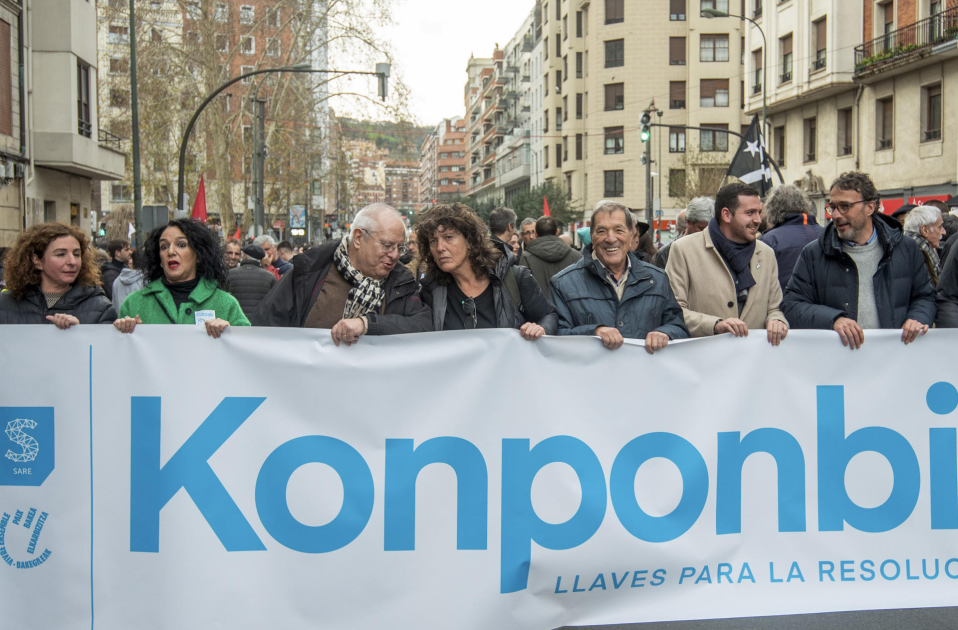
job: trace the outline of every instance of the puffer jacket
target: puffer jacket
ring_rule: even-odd
[[[556,236],[544,236],[532,240],[526,245],[519,264],[528,267],[544,295],[549,296],[551,278],[560,271],[574,264],[581,258],[581,254],[577,252]]]
[[[791,327],[797,329],[832,329],[834,323],[840,316],[857,320],[859,289],[857,268],[852,258],[844,250],[833,223],[827,226],[818,238],[804,248],[796,263],[783,300],[783,310]],[[920,248],[910,239],[904,238],[894,219],[876,212],[872,218],[880,244],[884,252],[873,279],[876,305],[882,329],[899,329],[909,318],[927,325],[934,324],[936,315],[935,292],[931,284]]]
[[[244,313],[249,318],[255,311],[264,298],[277,282],[274,275],[261,267],[259,261],[248,259],[243,261],[235,268],[230,270],[228,280],[228,291],[237,299]]]
[[[604,326],[618,329],[624,338],[643,339],[652,331],[664,332],[671,340],[689,338],[682,311],[670,287],[667,275],[663,270],[641,261],[635,254],[630,252],[631,269],[621,302],[613,288],[605,278],[605,271],[592,255],[591,248],[587,248],[577,263],[555,275],[551,282],[552,300],[559,315],[559,335],[594,335],[597,327]]]
[[[936,290],[937,305],[936,328],[958,328],[958,247],[952,247],[944,261],[942,270]]]
[[[111,260],[100,267],[101,275],[101,285],[108,299],[112,300],[112,290],[115,280],[119,277],[121,273],[127,266],[116,260]]]
[[[495,268],[488,271],[493,291],[493,296],[498,328],[513,328],[518,329],[527,322],[533,322],[543,327],[546,335],[556,335],[558,322],[554,307],[542,293],[537,283],[528,268],[514,265],[514,260],[508,256],[501,256],[497,261]],[[443,330],[448,296],[448,287],[439,283],[437,279],[427,275],[422,282],[422,298],[424,303],[432,309],[433,328],[437,331]],[[517,282],[521,303],[517,307],[504,284],[507,274],[513,274]]]
[[[28,288],[23,299],[18,301],[10,292],[0,293],[0,324],[52,324],[46,316],[63,313],[75,316],[81,324],[93,324],[112,323],[117,317],[116,311],[100,286],[93,287],[74,285],[51,307],[47,308],[45,298],[39,287],[35,285]]]
[[[824,229],[816,221],[814,216],[802,213],[789,216],[782,223],[763,234],[761,240],[772,248],[777,259],[779,281],[783,291],[787,286],[796,262],[805,246],[819,237]]]

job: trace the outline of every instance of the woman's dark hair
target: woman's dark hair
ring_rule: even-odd
[[[23,299],[29,286],[41,284],[41,273],[34,264],[33,256],[42,259],[49,245],[58,238],[71,235],[78,241],[81,253],[81,263],[79,273],[74,283],[81,286],[97,286],[100,281],[100,271],[96,263],[96,255],[86,234],[77,227],[57,222],[47,222],[34,225],[20,234],[15,244],[6,254],[4,264],[6,288],[18,301]]]
[[[141,266],[137,267],[144,272],[148,283],[164,276],[160,255],[159,241],[162,234],[167,228],[176,227],[185,235],[190,248],[194,251],[196,258],[196,275],[213,281],[221,288],[225,288],[228,277],[228,273],[217,238],[213,232],[204,224],[188,219],[177,219],[155,229],[149,234],[144,245],[144,254]]]
[[[458,202],[451,204],[440,204],[423,213],[416,225],[419,254],[425,266],[426,273],[436,279],[440,284],[447,285],[453,282],[452,276],[438,267],[432,255],[429,242],[440,229],[454,229],[461,233],[467,243],[468,251],[467,256],[474,274],[477,279],[496,263],[503,253],[494,247],[488,233],[488,228],[471,208]]]

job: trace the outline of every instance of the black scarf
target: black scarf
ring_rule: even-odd
[[[744,244],[737,243],[725,237],[718,226],[717,219],[713,217],[708,224],[709,234],[715,247],[728,267],[734,279],[736,292],[738,298],[740,314],[747,295],[747,291],[756,284],[750,269],[750,262],[755,250],[755,241]]]
[[[180,305],[188,300],[189,296],[198,285],[200,281],[200,276],[196,276],[193,280],[176,283],[169,282],[166,277],[162,277],[162,283],[169,290],[177,311]]]

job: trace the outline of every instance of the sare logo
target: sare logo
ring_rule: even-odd
[[[3,433],[0,437],[0,444],[6,439],[5,448],[0,448],[3,455],[0,459],[0,486],[40,486],[52,472],[55,464],[54,409],[50,407],[0,407],[0,429]]]

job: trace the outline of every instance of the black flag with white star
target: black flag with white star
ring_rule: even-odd
[[[772,170],[765,148],[765,143],[761,133],[759,120],[757,114],[753,119],[727,171],[726,177],[733,176],[757,189],[763,196],[773,187]]]

